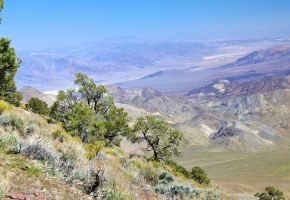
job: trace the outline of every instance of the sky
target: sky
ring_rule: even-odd
[[[21,50],[59,47],[76,45],[84,42],[97,41],[113,37],[134,36],[138,38],[149,38],[164,39],[187,38],[199,40],[236,38],[251,37],[271,37],[273,36],[282,37],[290,33],[290,0],[5,0],[5,7],[1,14],[3,19],[0,28],[0,35],[11,38],[15,47]]]

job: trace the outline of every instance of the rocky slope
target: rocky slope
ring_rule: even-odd
[[[290,127],[284,126],[289,123],[290,105],[288,101],[290,94],[290,86],[289,77],[266,77],[260,80],[239,83],[239,82],[220,81],[201,89],[192,91],[188,93],[188,99],[194,102],[200,102],[200,105],[205,111],[216,119],[219,126],[215,126],[215,130],[209,137],[210,141],[216,144],[221,144],[225,145],[229,148],[236,148],[249,149],[253,150],[265,145],[277,144],[279,141],[288,140],[289,136],[287,133]]]
[[[194,114],[198,114],[198,108],[195,108],[185,97],[179,96],[175,96],[167,95],[155,89],[148,87],[141,89],[136,88],[134,89],[125,89],[118,87],[110,87],[110,92],[117,102],[124,104],[128,104],[133,106],[139,108],[143,109],[154,115],[159,116],[165,119],[169,122],[174,124],[185,120],[190,118]]]
[[[286,133],[290,130],[288,126],[290,113],[290,105],[288,101],[290,94],[290,78],[286,76],[269,76],[261,79],[242,82],[238,81],[221,80],[202,88],[193,90],[183,97],[168,95],[152,88],[136,89],[130,89],[112,88],[112,94],[118,102],[145,110],[150,114],[154,114],[163,118],[170,122],[177,128],[185,133],[188,145],[212,145],[228,149],[253,151],[267,147],[272,147],[283,141],[287,141],[290,136]]]
[[[148,199],[152,200],[176,198],[180,194],[194,197],[201,196],[208,198],[213,197],[218,200],[221,194],[211,186],[207,187],[203,186],[181,173],[178,169],[163,162],[149,161],[137,154],[126,154],[120,147],[104,147],[95,145],[82,143],[79,138],[75,137],[68,133],[58,124],[49,124],[46,119],[38,115],[23,109],[7,106],[4,112],[0,114],[0,199],[15,199],[19,200],[34,199],[45,199],[49,200],[68,199],[104,199],[108,200],[117,199],[131,200]],[[165,182],[160,175],[164,173],[170,177],[170,182]]]

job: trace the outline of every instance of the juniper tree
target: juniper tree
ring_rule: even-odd
[[[63,122],[65,128],[70,131],[74,132],[74,134],[80,136],[84,142],[92,142],[95,140],[100,140],[105,141],[106,145],[119,145],[122,136],[128,136],[131,132],[128,123],[129,119],[127,113],[121,108],[117,108],[112,97],[107,94],[107,89],[103,86],[98,86],[93,80],[83,73],[77,73],[74,83],[78,85],[80,89],[76,90],[72,89],[64,91],[60,91],[54,104],[51,109],[51,117],[59,121]],[[84,129],[78,125],[73,125],[80,122],[83,120],[81,115],[78,121],[76,113],[81,114],[88,117],[88,121],[83,123],[89,128],[87,132],[82,130]],[[82,102],[78,107],[75,107],[76,104],[80,104]],[[93,115],[93,120],[89,115]],[[87,133],[87,137],[83,135]],[[71,123],[73,118],[74,123]],[[70,124],[69,127],[65,124]],[[78,134],[75,134],[77,130]],[[83,105],[85,102],[86,106]]]
[[[134,130],[135,134],[132,138],[132,142],[147,142],[147,151],[153,152],[153,158],[156,160],[166,160],[173,156],[179,156],[180,152],[178,151],[178,147],[183,139],[183,134],[179,131],[169,126],[169,124],[160,119],[156,118],[152,116],[146,116],[138,118],[134,126]]]
[[[11,40],[7,38],[0,38],[0,99],[3,99],[16,106],[19,106],[22,99],[22,95],[18,92],[16,90],[16,85],[14,79],[14,78],[19,67],[21,62],[20,59],[17,58],[15,49],[10,46],[11,42]],[[0,13],[3,8],[3,0],[0,0]],[[0,19],[0,24],[1,22],[1,17]]]
[[[35,113],[42,115],[48,115],[49,113],[49,109],[47,103],[35,97],[32,97],[29,101],[27,105],[27,107],[33,111]]]

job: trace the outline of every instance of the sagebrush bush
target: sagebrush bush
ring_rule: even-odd
[[[5,127],[10,127],[14,130],[18,130],[19,132],[23,132],[24,130],[24,123],[22,119],[22,118],[19,117],[13,114],[5,116],[0,116],[0,125],[4,126]]]
[[[156,171],[153,171],[155,170],[149,167],[144,167],[146,168],[142,168],[140,171],[140,175],[143,176],[144,180],[148,183],[152,185],[156,185],[158,181],[158,175]]]
[[[53,147],[51,147],[51,144],[46,143],[46,144],[41,141],[40,139],[34,138],[29,138],[29,140],[25,143],[22,151],[34,159],[40,160],[43,161],[48,161],[53,162],[59,159],[59,158],[53,150]]]
[[[5,110],[9,110],[8,111],[12,109],[12,107],[10,105],[5,102],[1,100],[0,101],[0,116]]]
[[[120,192],[112,190],[111,190],[107,192],[106,196],[106,200],[126,200],[128,199],[125,195]]]
[[[168,182],[169,183],[174,181],[174,179],[171,173],[170,173],[166,171],[164,172],[162,172],[159,177],[159,180],[164,180]]]
[[[174,180],[173,175],[166,171],[160,174],[158,184],[154,187],[155,191],[160,193],[166,196],[173,197],[175,197],[183,199],[193,198],[194,197],[199,198],[201,194],[203,200],[211,199],[216,200],[220,197],[219,196],[217,192],[212,190],[201,190],[197,188],[193,185],[191,184],[175,183]]]
[[[217,200],[219,196],[217,195],[219,194],[214,191],[210,190],[201,190],[197,188],[192,185],[188,184],[174,183],[169,183],[163,180],[162,180],[154,187],[155,191],[160,193],[166,196],[175,197],[181,197],[181,199],[186,199],[196,197],[196,198],[200,198],[200,195],[202,195],[202,199],[205,200],[210,199]]]
[[[30,135],[34,133],[40,129],[40,123],[38,123],[34,121],[30,121],[26,127],[25,129],[25,133],[28,135]]]
[[[9,153],[20,153],[22,145],[20,139],[17,135],[13,134],[8,134],[10,135],[0,135],[0,147],[1,147],[8,150]]]

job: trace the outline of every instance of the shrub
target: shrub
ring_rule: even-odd
[[[173,199],[192,199],[195,197],[199,199],[201,195],[203,200],[210,200],[208,199],[216,200],[221,199],[219,194],[214,190],[201,190],[195,187],[194,185],[177,183],[172,182],[170,183],[164,180],[160,180],[156,186],[154,187],[155,191],[160,193],[166,196],[173,197]]]
[[[23,98],[22,94],[19,92],[14,92],[10,94],[8,94],[10,95],[5,97],[5,101],[6,101],[15,106],[18,107],[21,105],[21,102]]]
[[[3,101],[0,100],[0,115],[6,110],[10,110],[13,108],[11,106]]]
[[[207,186],[208,185],[210,184],[210,180],[207,176],[206,172],[201,168],[197,166],[195,167],[193,167],[191,173],[191,178],[192,178],[199,183]]]
[[[38,123],[31,121],[30,121],[26,127],[25,129],[25,133],[28,135],[35,133],[40,127],[39,123]]]
[[[172,175],[171,173],[170,175],[170,173],[166,171],[167,172],[162,172],[159,177],[159,180],[164,180],[168,182],[169,183],[174,181],[174,179]]]
[[[140,161],[134,160],[130,162],[132,163],[131,164],[136,167],[141,168],[143,165]]]
[[[0,147],[7,149],[9,153],[19,153],[21,150],[21,143],[19,139],[16,135],[1,135],[0,138]]]
[[[23,120],[19,117],[13,114],[11,115],[5,116],[1,116],[0,119],[0,124],[5,127],[9,127],[9,126],[13,128],[13,130],[17,130],[22,133],[24,129],[24,124]]]
[[[70,152],[60,151],[55,151],[51,143],[45,143],[39,139],[31,138],[23,145],[22,152],[35,159],[46,162],[50,165],[52,165],[54,169],[53,168],[54,173],[56,173],[60,176],[71,178],[74,176],[75,170],[75,164],[70,155],[67,154]]]
[[[126,196],[119,192],[114,190],[107,192],[106,199],[107,200],[127,200],[128,198]]]
[[[55,152],[52,151],[52,147],[50,147],[50,144],[46,144],[42,143],[39,139],[30,138],[30,140],[26,142],[23,149],[23,153],[25,153],[27,154],[34,159],[40,160],[43,161],[48,161],[53,163],[55,161],[59,159]]]
[[[148,183],[152,185],[156,185],[158,181],[158,176],[157,172],[152,169],[148,167],[146,167],[140,170],[140,175],[144,177],[144,180]]]
[[[97,142],[93,144],[86,144],[84,145],[86,152],[85,156],[89,159],[91,160],[95,158],[101,149],[102,148],[105,146],[105,142],[104,141],[100,141],[98,142]]]
[[[255,196],[259,198],[259,200],[284,200],[285,198],[283,194],[283,192],[278,189],[277,189],[272,186],[267,186],[269,187],[266,187],[264,192],[255,194]]]
[[[4,190],[3,192],[2,188],[0,188],[0,199],[4,198]]]
[[[199,197],[200,193],[200,190],[190,185],[185,184],[173,183],[169,183],[165,181],[159,181],[158,185],[155,186],[155,191],[165,195],[169,195],[169,196],[173,197],[177,196],[181,194],[184,196],[189,196],[190,198],[195,197],[193,196]]]
[[[167,160],[166,163],[168,166],[169,164],[170,168],[171,166],[174,172],[178,172],[182,174],[187,178],[190,178],[190,173],[183,167],[179,165],[175,162],[171,160]]]
[[[49,109],[47,103],[37,98],[33,97],[29,100],[29,101],[27,105],[27,107],[33,111],[35,113],[42,115],[48,115],[49,113]]]
[[[62,131],[58,130],[57,130],[53,132],[52,135],[53,139],[56,140],[60,141],[62,143],[64,140],[64,133]]]

